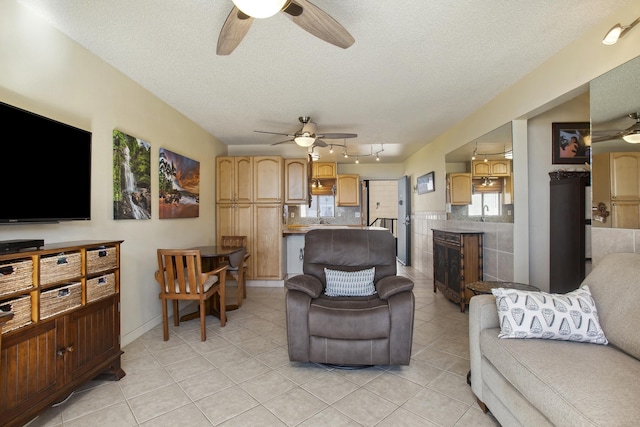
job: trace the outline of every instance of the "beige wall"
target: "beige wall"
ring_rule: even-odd
[[[513,280],[536,284],[533,279],[548,282],[548,273],[529,273],[537,269],[546,252],[538,240],[549,235],[548,224],[534,222],[535,228],[528,226],[532,215],[544,215],[538,208],[538,200],[548,200],[548,176],[541,182],[539,177],[550,172],[550,153],[537,152],[532,145],[540,143],[534,123],[534,136],[522,131],[527,119],[537,116],[584,92],[590,80],[619,65],[640,55],[640,30],[630,31],[616,46],[606,46],[601,43],[602,36],[617,22],[628,23],[640,14],[640,3],[634,2],[616,12],[524,78],[440,136],[406,161],[403,174],[409,175],[413,184],[417,177],[431,170],[435,171],[437,184],[445,182],[445,154],[504,124],[517,119],[517,137],[514,141],[514,169],[518,175],[515,181],[515,212],[513,254]],[[445,186],[436,184],[436,192],[423,195],[412,194],[413,225],[434,220],[438,223],[445,210]],[[415,255],[425,252],[430,244],[428,231],[421,227],[414,227],[412,255],[413,260],[417,259]],[[523,195],[528,195],[534,192],[535,200],[519,201]],[[593,245],[599,245],[597,235],[593,235]],[[542,142],[547,148],[550,143],[550,129],[548,140]],[[547,195],[539,186],[547,186]],[[428,264],[429,260],[421,260],[422,265]],[[548,270],[548,260],[544,267]]]
[[[162,320],[157,285],[154,279],[156,249],[160,247],[187,247],[191,245],[213,243],[215,236],[215,156],[226,153],[226,147],[203,130],[118,71],[63,35],[30,11],[13,1],[2,1],[0,6],[0,100],[92,132],[92,220],[87,222],[72,222],[53,225],[17,225],[0,227],[0,240],[27,238],[43,238],[46,243],[90,239],[123,239],[121,295],[122,343],[126,344]],[[112,129],[118,129],[149,142],[152,148],[152,197],[154,201],[151,220],[113,220],[112,195]],[[196,219],[159,220],[157,202],[158,151],[161,147],[200,161],[200,217]],[[25,169],[36,181],[40,178],[26,164]]]

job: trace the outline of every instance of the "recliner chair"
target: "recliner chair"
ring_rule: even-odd
[[[411,353],[415,303],[412,280],[397,275],[395,244],[395,239],[390,232],[382,230],[341,229],[315,229],[305,235],[303,274],[289,278],[285,283],[287,291],[286,298],[287,331],[289,357],[291,361],[312,362],[335,365],[409,365]],[[325,292],[327,281],[324,268],[341,272],[353,272],[365,270],[375,267],[373,282],[376,293],[366,296],[327,296]],[[338,286],[348,288],[347,279]],[[349,273],[337,275],[354,275]]]

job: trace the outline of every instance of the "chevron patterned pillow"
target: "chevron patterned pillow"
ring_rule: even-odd
[[[376,293],[373,281],[375,274],[375,266],[369,269],[357,271],[341,271],[324,268],[326,279],[325,295],[330,296],[369,296]]]
[[[491,290],[496,299],[497,308],[501,331],[499,338],[536,338],[584,342],[607,345],[608,341],[599,323],[596,307],[588,286],[583,285],[580,289],[564,294],[552,294],[543,292],[525,291],[503,288],[495,288]]]

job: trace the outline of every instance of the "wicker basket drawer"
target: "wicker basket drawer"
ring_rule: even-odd
[[[109,247],[101,247],[87,250],[87,271],[89,274],[102,271],[113,269],[117,267],[116,246],[111,246]]]
[[[80,277],[81,275],[81,256],[80,252],[73,252],[71,253],[64,253],[51,256],[42,257],[40,261],[40,283],[44,285],[60,281],[69,280]]]
[[[28,289],[33,286],[33,263],[31,259],[25,259],[6,261],[0,263],[0,295],[4,295],[10,293]]]
[[[40,297],[40,318],[44,319],[77,307],[81,305],[82,301],[82,292],[81,283],[79,282],[68,285],[41,292]]]
[[[31,297],[28,295],[11,300],[8,300],[0,302],[0,311],[12,311],[14,315],[13,319],[7,322],[2,329],[2,333],[8,332],[32,323],[31,312]]]
[[[87,302],[89,302],[115,294],[116,292],[115,274],[111,273],[103,276],[93,278],[87,280]]]

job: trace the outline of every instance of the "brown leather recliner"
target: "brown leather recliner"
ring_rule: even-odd
[[[294,361],[341,365],[408,365],[410,361],[415,304],[412,280],[397,275],[395,245],[393,234],[383,230],[337,229],[315,229],[305,235],[303,274],[289,278],[285,283],[287,289],[286,300],[287,328],[289,359]],[[376,293],[370,296],[331,297],[324,294],[326,284],[325,267],[332,270],[357,271],[375,267],[374,282]]]

